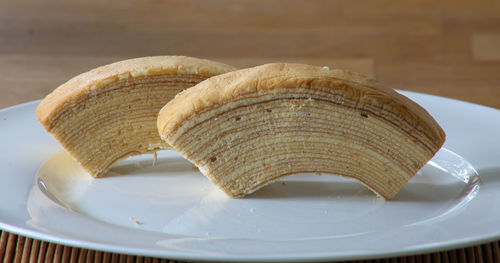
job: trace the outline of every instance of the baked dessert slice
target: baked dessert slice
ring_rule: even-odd
[[[57,88],[42,100],[36,111],[38,119],[48,132],[53,135],[73,158],[93,176],[98,177],[103,175],[110,166],[118,160],[131,155],[154,152],[161,149],[169,148],[167,143],[161,140],[157,132],[156,123],[158,113],[161,108],[180,91],[192,86],[209,77],[234,70],[234,67],[220,63],[195,58],[178,56],[158,56],[126,60],[100,67],[75,77]]]
[[[300,173],[325,173],[347,176],[357,179],[383,198],[391,199],[441,147],[445,139],[445,134],[438,124],[422,107],[400,94],[358,74],[346,71],[298,64],[268,64],[253,68],[240,70],[210,78],[181,93],[161,110],[157,123],[160,136],[177,151],[197,166],[199,170],[231,197],[242,197],[283,176]]]

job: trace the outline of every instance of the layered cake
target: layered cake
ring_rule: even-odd
[[[323,173],[346,176],[357,180],[385,199],[392,199],[400,190],[433,156],[445,142],[445,134],[438,124],[425,109],[401,94],[361,75],[348,71],[298,64],[275,63],[236,71],[212,77],[182,92],[162,108],[157,121],[158,132],[163,140],[199,168],[201,172],[231,197],[241,197],[251,193],[281,177],[301,173]]]
[[[104,175],[108,168],[118,160],[133,155],[153,152],[170,147],[159,137],[156,126],[157,116],[160,109],[179,92],[213,76],[235,70],[234,67],[220,63],[196,58],[177,56],[158,56],[126,60],[100,67],[75,77],[57,88],[42,100],[36,111],[37,116],[39,121],[45,128],[64,148],[77,162],[93,176],[98,177]]]

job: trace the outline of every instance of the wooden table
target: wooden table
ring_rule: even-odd
[[[430,93],[500,108],[500,1],[432,0],[410,1],[363,0],[307,1],[280,0],[268,1],[196,1],[78,0],[74,1],[54,0],[39,1],[29,0],[2,0],[0,4],[0,108],[41,98],[60,84],[77,74],[98,66],[122,59],[151,55],[185,55],[211,59],[243,67],[278,61],[299,62],[354,70],[373,77],[393,88]],[[66,261],[124,261],[128,262],[157,261],[156,259],[106,253],[58,245],[11,234],[3,231],[0,240],[0,262],[33,260]],[[499,242],[494,242],[483,245],[438,253],[392,259],[395,262],[500,262]]]

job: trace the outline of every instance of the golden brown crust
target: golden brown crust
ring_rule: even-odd
[[[174,135],[177,129],[184,121],[200,112],[223,105],[243,94],[259,93],[276,88],[291,88],[310,85],[330,88],[340,93],[351,101],[355,101],[358,105],[368,104],[380,109],[389,108],[408,122],[410,126],[420,130],[434,141],[436,147],[440,147],[444,141],[445,135],[443,131],[427,111],[411,100],[391,89],[383,86],[359,74],[339,69],[332,69],[300,64],[273,63],[252,68],[235,71],[210,78],[189,89],[182,92],[164,108],[160,112],[157,125],[161,136],[165,139]],[[339,84],[336,80],[346,83],[345,85]]]
[[[236,68],[225,64],[207,60],[190,57],[180,56],[155,56],[153,57],[145,57],[126,60],[99,67],[79,75],[71,79],[60,86],[42,100],[36,111],[39,122],[49,131],[51,130],[54,118],[60,113],[65,111],[65,108],[78,103],[82,100],[89,94],[95,92],[111,83],[120,79],[150,75],[172,74],[176,73],[183,74],[195,74],[208,77],[221,73],[235,70]]]

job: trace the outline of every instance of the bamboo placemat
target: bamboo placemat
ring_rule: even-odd
[[[136,262],[181,263],[184,261],[179,261],[149,257],[112,253],[105,252],[67,246],[38,240],[14,234],[0,230],[0,262],[7,263],[13,262],[17,263],[34,262],[118,262],[125,262],[129,263]],[[498,241],[476,246],[427,254],[385,259],[363,260],[349,262],[378,263],[441,263],[452,263],[456,262],[463,263],[495,263],[500,262],[500,241]]]

